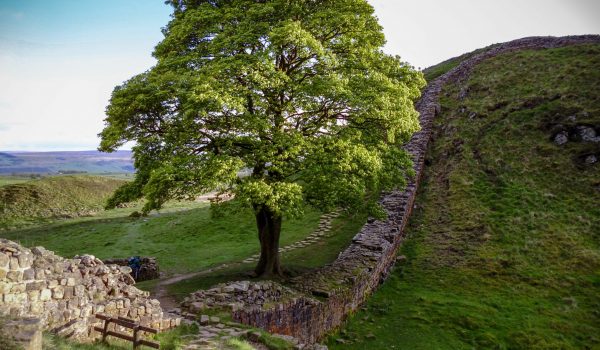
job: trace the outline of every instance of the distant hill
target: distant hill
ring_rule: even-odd
[[[116,189],[126,182],[125,181],[101,176],[79,175],[71,175],[67,176],[53,176],[18,184],[7,185],[0,187],[0,229],[44,219],[65,218],[90,215],[97,211],[102,210],[106,200]]]
[[[132,151],[117,151],[113,153],[104,153],[96,151],[61,151],[59,152],[0,152],[0,174],[37,174],[84,173],[84,172],[97,174],[104,173],[131,173],[135,171],[133,164],[132,155]]]

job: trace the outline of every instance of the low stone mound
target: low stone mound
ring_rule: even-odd
[[[7,239],[0,239],[0,315],[13,319],[38,318],[42,329],[52,331],[59,335],[83,341],[95,339],[100,335],[93,331],[93,326],[99,326],[103,323],[95,318],[95,314],[100,313],[116,317],[120,316],[132,319],[143,325],[161,330],[168,329],[179,324],[180,319],[164,314],[158,300],[150,299],[149,293],[132,286],[135,282],[130,274],[131,268],[124,266],[108,265],[91,255],[76,256],[72,259],[65,259],[41,247],[29,249]]]

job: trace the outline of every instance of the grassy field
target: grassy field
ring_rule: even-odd
[[[442,114],[436,121],[435,141],[428,154],[429,161],[401,253],[407,257],[407,263],[396,268],[391,277],[360,311],[351,317],[343,329],[329,338],[328,345],[332,349],[596,349],[600,343],[600,164],[586,165],[581,162],[583,154],[600,154],[600,143],[573,141],[559,147],[552,142],[553,129],[581,125],[600,127],[600,46],[585,45],[541,51],[527,51],[502,55],[478,65],[465,85],[446,87],[442,94]],[[457,98],[459,91],[467,89],[468,95],[462,100]]]
[[[0,187],[8,185],[24,183],[32,180],[33,179],[29,176],[22,175],[22,176],[1,175],[0,175]]]
[[[17,241],[26,246],[43,246],[65,257],[86,253],[102,258],[119,257],[127,257],[135,255],[157,257],[162,271],[169,274],[196,271],[221,263],[242,260],[258,252],[259,247],[253,214],[250,209],[240,208],[226,212],[217,217],[212,217],[208,202],[182,202],[169,204],[165,209],[148,217],[132,218],[128,216],[135,208],[118,209],[101,213],[99,217],[73,219],[35,227],[2,232],[0,236]],[[293,243],[307,236],[317,227],[321,213],[307,208],[305,215],[298,219],[284,220],[281,241],[283,245]]]
[[[343,214],[333,220],[330,235],[319,242],[306,247],[281,254],[282,264],[287,276],[294,276],[320,266],[333,262],[341,251],[349,245],[352,239],[366,221],[366,214],[351,215]],[[180,300],[196,290],[208,288],[218,283],[236,280],[248,280],[247,272],[253,270],[254,264],[231,264],[228,268],[204,275],[186,280],[167,286],[169,294]],[[309,221],[311,227],[311,233],[314,228],[313,221]],[[289,225],[297,224],[293,220]]]
[[[105,202],[115,189],[126,182],[120,179],[114,179],[100,176],[80,175],[71,176],[52,176],[20,183],[8,184],[0,187],[0,229],[6,229],[29,225],[50,220],[86,215],[102,210]]]

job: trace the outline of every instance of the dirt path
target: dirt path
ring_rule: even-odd
[[[179,303],[168,291],[167,286],[186,280],[205,275],[233,266],[248,264],[257,263],[260,255],[256,254],[240,262],[225,263],[208,269],[184,274],[178,274],[163,278],[159,280],[150,293],[151,297],[160,301],[163,310],[170,310],[178,307]],[[340,210],[323,215],[320,219],[319,224],[316,230],[302,240],[287,246],[280,248],[278,252],[283,253],[306,247],[316,243],[325,237],[328,236],[331,230],[331,224],[333,219],[340,215]]]

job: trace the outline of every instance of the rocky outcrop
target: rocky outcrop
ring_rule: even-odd
[[[396,259],[397,251],[403,239],[403,232],[412,209],[423,167],[425,155],[431,135],[432,123],[433,119],[440,110],[438,99],[443,86],[450,82],[460,82],[466,80],[473,67],[482,61],[500,54],[527,49],[544,49],[576,44],[593,43],[600,43],[600,36],[594,35],[563,37],[534,37],[521,39],[498,45],[464,61],[456,67],[432,82],[424,90],[421,98],[415,105],[420,114],[421,131],[415,133],[405,148],[411,155],[416,176],[408,181],[406,188],[402,191],[394,191],[383,195],[381,203],[389,215],[386,221],[370,220],[354,238],[352,243],[332,264],[294,279],[291,284],[291,288],[284,298],[271,298],[269,302],[250,305],[235,303],[236,298],[247,300],[237,292],[219,290],[220,297],[230,302],[233,318],[239,322],[262,328],[270,332],[289,335],[299,338],[303,342],[313,343],[317,341],[330,331],[341,325],[347,314],[357,309],[387,276]],[[197,293],[183,306],[190,310],[191,305],[207,307],[204,298],[207,294]]]
[[[119,316],[131,318],[146,326],[161,329],[166,329],[179,324],[179,319],[164,315],[158,300],[149,299],[149,293],[135,288],[133,279],[130,275],[131,269],[124,266],[108,265],[91,255],[76,256],[72,259],[65,259],[41,247],[29,249],[8,240],[0,239],[0,314],[15,319],[38,318],[42,329],[52,331],[62,336],[71,337],[81,340],[94,339],[98,334],[92,331],[92,326],[102,324],[93,316],[97,313],[103,313],[110,316]]]

